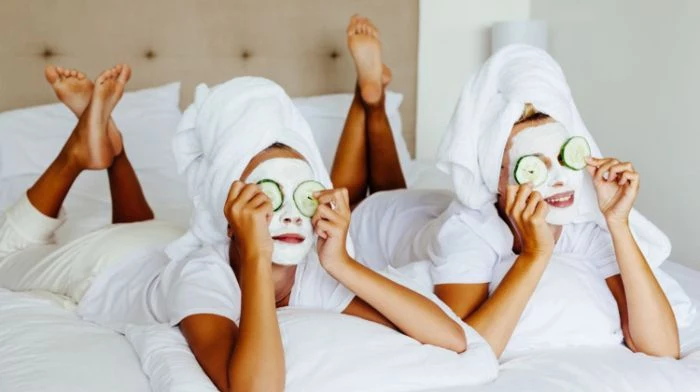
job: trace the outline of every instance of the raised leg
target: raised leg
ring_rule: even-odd
[[[369,174],[369,185],[370,193],[374,193],[383,191],[406,188],[406,183],[402,171],[390,124],[385,110],[384,99],[384,93],[378,103],[374,104],[365,104],[367,120],[367,127]]]
[[[112,119],[110,110],[110,116],[107,121],[106,132],[113,154],[108,166],[98,168],[107,168],[112,199],[112,223],[126,223],[153,219],[153,213],[146,200],[137,177],[124,151],[121,134]],[[77,116],[81,118],[95,97],[93,92],[103,92],[105,84],[109,85],[116,84],[120,98],[125,85],[130,78],[131,70],[127,65],[119,65],[104,72],[97,80],[97,87],[79,71],[52,66],[48,66],[45,71],[46,77],[59,99]],[[46,199],[60,201],[56,208],[56,214],[77,174],[71,179],[71,170],[65,168],[66,174],[62,174],[56,183],[62,194],[60,198],[50,197]],[[57,158],[56,168],[61,168],[61,161]],[[56,170],[50,167],[47,172]],[[64,185],[69,179],[71,184]]]
[[[339,143],[331,174],[334,185],[348,188],[352,207],[360,203],[367,195],[368,190],[372,193],[384,190],[404,188],[405,184],[389,123],[384,108],[384,89],[391,79],[391,72],[386,66],[382,66],[380,75],[381,89],[377,95],[371,82],[370,93],[367,93],[367,83],[377,79],[375,63],[381,64],[381,50],[377,30],[368,19],[357,16],[353,16],[348,27],[348,46],[355,62],[358,76],[355,95]]]
[[[367,196],[369,171],[366,126],[366,116],[358,85],[356,89],[353,101],[349,110],[336,153],[331,173],[331,178],[334,186],[348,188],[350,204],[353,208]]]

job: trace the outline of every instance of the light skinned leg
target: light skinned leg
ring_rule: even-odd
[[[381,99],[377,104],[365,104],[368,147],[369,181],[369,187],[370,193],[406,188],[406,183],[402,171],[390,124],[385,110],[384,99],[384,93]]]
[[[353,207],[361,202],[367,195],[368,190],[372,193],[383,190],[404,188],[405,184],[388,119],[385,112],[383,91],[391,79],[391,71],[381,63],[381,51],[377,28],[367,19],[356,15],[351,18],[347,31],[348,37],[348,46],[356,66],[358,77],[354,99],[350,108],[336,154],[332,171],[332,179],[335,186],[348,188],[351,203]],[[371,94],[363,94],[363,86],[367,87],[367,81],[375,81],[381,82],[381,94],[376,94],[376,89],[372,86]],[[370,101],[365,96],[374,97]]]
[[[351,206],[354,207],[366,197],[368,188],[368,160],[365,110],[362,101],[358,85],[340,138],[331,173],[331,178],[335,187],[347,187]]]

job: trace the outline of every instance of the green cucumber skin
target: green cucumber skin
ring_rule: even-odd
[[[519,168],[522,160],[531,157],[535,156],[533,155],[528,155],[520,157],[516,163],[513,173],[513,176],[516,181],[517,185],[524,185],[520,181],[517,174]],[[538,184],[533,184],[535,183],[531,184],[535,187],[536,187],[542,184]]]
[[[305,217],[311,218],[315,213],[317,209],[318,205],[318,201],[312,198],[314,196],[310,196],[315,202],[315,206],[312,213],[310,215],[304,211],[304,209],[298,204],[302,203],[297,201],[296,193],[298,192],[299,188],[306,184],[313,183],[318,185],[319,191],[326,189],[320,182],[313,180],[308,180],[303,182],[298,185],[294,192],[293,199],[296,207],[302,215],[307,216]]]
[[[280,205],[275,208],[273,208],[273,212],[276,212],[280,210],[284,204],[284,200],[285,196],[281,188],[277,182],[273,180],[268,179],[264,179],[259,181],[255,184],[259,185],[263,183],[269,183],[274,184],[280,194],[281,198],[280,199]]]
[[[583,170],[586,167],[585,164],[581,167],[577,167],[570,164],[565,158],[565,150],[569,144],[573,141],[577,139],[581,139],[585,142],[588,149],[590,156],[590,146],[585,138],[578,136],[573,136],[566,141],[560,150],[559,159],[563,166],[572,170],[577,171]]]
[[[520,163],[526,156],[519,158],[514,167],[513,174],[513,176],[515,180],[518,185],[522,185],[522,184],[519,179],[517,174]]]

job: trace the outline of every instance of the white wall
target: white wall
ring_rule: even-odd
[[[420,0],[419,30],[418,101],[416,147],[416,155],[418,159],[434,159],[442,134],[448,123],[462,87],[469,77],[490,54],[490,27],[494,22],[515,19],[525,19],[529,18],[530,0]]]
[[[700,269],[700,170],[698,147],[700,143],[700,50],[696,47],[700,36],[700,2],[688,0],[581,0],[420,0],[420,13],[418,102],[416,151],[418,159],[433,159],[443,132],[448,122],[462,86],[469,77],[489,55],[489,27],[495,21],[532,18],[546,20],[549,25],[549,51],[562,65],[585,121],[605,153],[633,162],[642,175],[642,188],[637,207],[670,236],[674,246],[673,259]]]
[[[546,20],[549,24],[549,51],[563,66],[582,116],[605,154],[634,162],[642,177],[642,188],[637,207],[670,236],[674,246],[672,259],[700,269],[700,161],[700,97],[700,51],[697,46],[700,35],[700,2],[687,0],[660,1],[656,0],[532,0],[531,18]]]

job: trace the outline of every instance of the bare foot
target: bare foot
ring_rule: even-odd
[[[93,91],[93,82],[86,78],[85,74],[74,69],[67,69],[49,64],[45,69],[45,76],[59,100],[65,104],[76,116],[80,117],[88,105]]]
[[[369,104],[373,104],[378,102],[382,96],[383,64],[381,58],[381,46],[376,28],[369,19],[354,15],[351,19],[347,29],[348,41],[348,46],[356,66],[361,94],[364,101]]]
[[[123,94],[125,86],[131,76],[131,69],[126,65],[118,65],[113,68],[105,71],[95,81],[93,94],[87,107],[80,117],[79,121],[67,143],[67,148],[77,164],[82,169],[103,169],[109,167],[116,156],[121,153],[123,147],[121,137],[118,131],[108,132],[108,124],[112,111]]]

